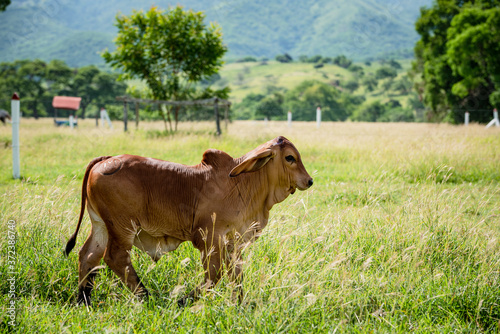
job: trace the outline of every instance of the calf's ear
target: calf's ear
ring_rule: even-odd
[[[274,157],[275,153],[269,148],[261,150],[243,160],[240,164],[233,168],[229,175],[231,177],[235,177],[242,173],[247,173],[256,171],[260,169],[266,165],[270,159]]]

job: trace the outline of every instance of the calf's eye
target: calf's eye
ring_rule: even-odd
[[[291,155],[289,155],[285,157],[286,161],[292,163],[296,161],[294,157]]]

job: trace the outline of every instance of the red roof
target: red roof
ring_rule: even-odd
[[[53,107],[57,109],[63,109],[78,110],[80,105],[81,99],[80,97],[55,96],[52,103]]]

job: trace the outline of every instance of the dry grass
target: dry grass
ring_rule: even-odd
[[[55,128],[47,121],[22,120],[22,181],[11,180],[11,149],[0,148],[1,277],[7,277],[7,222],[14,219],[17,227],[16,264],[17,321],[15,329],[8,326],[7,308],[9,285],[4,279],[0,284],[2,305],[1,330],[64,332],[260,332],[395,332],[500,331],[500,186],[500,137],[497,129],[485,130],[483,126],[456,127],[447,125],[401,124],[323,123],[319,131],[314,123],[295,123],[290,130],[285,123],[234,122],[221,138],[208,135],[213,129],[212,123],[185,123],[176,136],[162,136],[163,123],[141,123],[141,130],[123,134],[121,124],[115,123],[115,130],[94,129],[93,120],[82,121],[78,130]],[[307,192],[297,193],[271,210],[271,220],[263,235],[245,254],[245,299],[242,306],[233,305],[225,282],[189,308],[178,309],[173,295],[199,284],[202,275],[198,253],[187,243],[154,265],[144,253],[134,252],[133,262],[153,295],[148,304],[138,303],[107,268],[99,274],[93,308],[75,306],[77,283],[77,251],[67,259],[62,256],[63,246],[75,227],[79,206],[79,188],[86,164],[94,156],[125,153],[139,154],[190,164],[198,163],[205,148],[219,148],[237,157],[278,134],[288,137],[300,149],[306,167],[315,179],[315,185]],[[0,127],[0,144],[10,137],[10,127]],[[81,246],[90,227],[86,218],[77,246]]]

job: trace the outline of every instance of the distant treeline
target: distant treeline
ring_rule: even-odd
[[[423,115],[415,110],[423,109],[422,105],[412,90],[412,84],[407,75],[397,78],[401,65],[395,60],[382,61],[378,69],[372,74],[365,74],[365,70],[371,63],[357,64],[344,56],[331,58],[318,55],[313,57],[299,57],[299,62],[312,63],[316,68],[318,64],[334,64],[352,72],[351,78],[341,82],[337,80],[327,83],[308,79],[289,91],[282,87],[268,85],[262,94],[250,94],[231,108],[230,117],[238,119],[267,119],[284,120],[288,110],[292,111],[294,120],[311,121],[315,119],[315,111],[318,106],[322,107],[324,121],[423,121]],[[116,101],[116,96],[126,95],[146,99],[151,98],[148,89],[142,86],[129,86],[118,80],[118,74],[105,72],[92,65],[79,68],[71,68],[61,60],[53,60],[47,63],[40,60],[22,60],[9,63],[0,63],[0,108],[9,109],[11,96],[14,91],[18,92],[22,99],[22,115],[35,118],[55,115],[51,101],[55,95],[82,97],[81,107],[75,116],[82,118],[96,116],[100,107],[105,107],[113,120],[123,118],[123,104]],[[208,120],[213,118],[213,108],[198,107],[180,109],[179,120],[184,121]],[[197,98],[208,98],[213,96],[228,99],[230,90],[212,91],[209,87],[221,79],[221,75],[217,74],[199,83],[207,94]],[[139,104],[139,114],[141,119],[161,119],[159,110],[156,105]],[[361,87],[366,92],[372,92],[378,88],[387,92],[387,98],[367,102],[365,96],[359,93]],[[402,96],[408,96],[409,106],[403,106],[397,99]],[[129,119],[135,118],[135,105],[128,107]],[[67,117],[70,112],[58,111],[59,117]],[[289,55],[281,55],[280,59],[294,61]],[[255,61],[246,56],[245,61]]]
[[[133,97],[147,99],[151,98],[149,91],[145,87],[139,88],[134,86],[128,87],[126,83],[118,80],[119,74],[103,71],[93,65],[77,68],[71,68],[62,60],[53,60],[48,63],[38,59],[36,60],[22,60],[0,63],[0,109],[10,110],[11,97],[14,92],[18,93],[21,98],[21,112],[24,117],[51,117],[55,115],[52,101],[54,96],[67,96],[82,97],[80,107],[75,116],[82,118],[98,116],[98,112],[101,107],[106,108],[111,119],[123,119],[123,103],[116,101],[116,97],[128,94]],[[180,121],[208,120],[214,117],[213,108],[198,106],[180,109]],[[156,105],[140,103],[139,108],[139,115],[141,120],[157,120],[161,119],[160,111]],[[229,90],[225,89],[214,91],[209,88],[211,81],[204,80],[201,84],[206,88],[197,98],[204,99],[216,96],[224,99],[228,98]],[[129,119],[135,119],[135,104],[128,107]],[[72,111],[58,110],[56,114],[60,117],[68,117]]]
[[[324,56],[320,55],[309,56],[305,55],[301,55],[295,60],[293,57],[286,53],[275,56],[275,60],[282,63],[289,63],[295,61],[303,63],[322,64],[334,64],[344,68],[349,68],[353,63],[352,59],[348,59],[345,55],[339,55],[335,57]],[[266,63],[270,58],[263,57],[259,58],[252,56],[246,56],[233,61],[237,63],[248,62],[256,62],[260,61]],[[402,69],[401,65],[394,59],[392,59],[396,57],[389,57],[385,58],[378,59],[378,61],[384,64],[385,63],[396,69]],[[373,59],[369,59],[364,62],[366,66],[370,66]]]
[[[17,92],[21,98],[21,110],[24,116],[38,117],[53,116],[54,112],[52,105],[53,96],[73,96],[82,98],[79,113],[75,116],[86,117],[90,108],[94,113],[99,108],[116,103],[115,96],[124,95],[127,87],[125,83],[118,81],[118,75],[102,71],[93,65],[77,68],[71,68],[62,60],[53,60],[47,63],[41,60],[35,60],[20,60],[9,63],[0,63],[0,108],[9,109],[10,101],[13,92]],[[63,112],[57,113],[62,116]]]
[[[286,120],[288,111],[292,112],[294,121],[312,121],[316,119],[316,108],[321,107],[323,121],[358,121],[375,122],[379,121],[392,122],[406,122],[423,121],[423,107],[417,97],[412,94],[409,98],[409,106],[403,107],[397,99],[387,99],[386,103],[378,99],[367,103],[363,94],[353,94],[348,88],[336,87],[330,84],[314,80],[309,80],[301,83],[293,89],[289,90],[268,85],[266,94],[259,94],[251,93],[244,98],[241,103],[235,105],[234,116],[238,119],[263,119]],[[398,94],[394,90],[392,94]]]
[[[328,57],[318,55],[310,57],[301,55],[296,61],[289,54],[282,54],[275,57],[278,62],[285,63],[298,62],[311,64],[318,69],[327,64],[332,64],[348,70],[353,74],[344,80],[333,80],[327,83],[316,80],[306,80],[291,90],[271,85],[267,86],[262,94],[251,93],[235,106],[234,116],[238,119],[266,119],[286,120],[288,111],[292,112],[294,120],[303,121],[315,121],[317,106],[321,107],[323,120],[330,121],[367,121],[374,122],[378,121],[395,122],[401,121],[410,122],[424,120],[424,107],[417,95],[413,90],[413,84],[408,75],[404,74],[398,78],[398,74],[403,68],[398,61],[391,59],[378,61],[378,68],[367,75],[365,70],[373,64],[369,60],[363,64],[355,63],[343,55]],[[374,92],[379,89],[381,97],[366,102],[366,93]],[[237,62],[253,62],[258,60],[252,57],[244,57]],[[400,102],[403,96],[407,102],[404,107]],[[260,59],[262,66],[267,63],[267,59]]]

